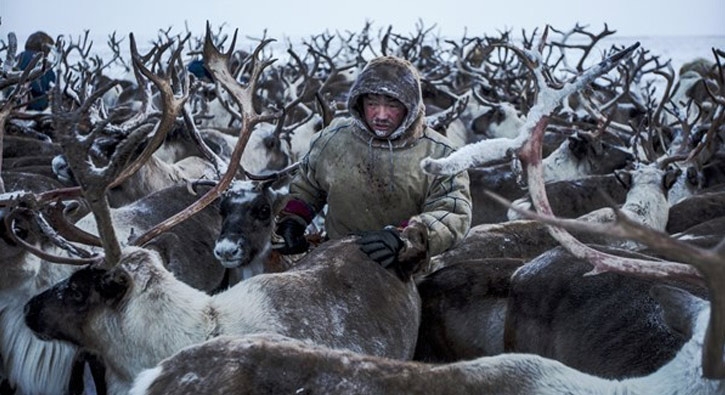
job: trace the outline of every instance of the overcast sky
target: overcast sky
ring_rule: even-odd
[[[616,37],[643,36],[695,35],[725,36],[725,0],[500,0],[495,2],[487,0],[359,0],[127,0],[0,0],[0,38],[5,40],[9,31],[15,32],[21,42],[33,31],[44,30],[52,36],[60,34],[78,35],[87,29],[96,37],[105,37],[114,31],[123,36],[131,32],[141,37],[155,37],[158,29],[172,27],[177,32],[184,32],[187,23],[192,33],[202,35],[207,19],[215,29],[225,23],[229,32],[238,27],[242,35],[260,37],[265,28],[270,38],[304,37],[330,30],[359,32],[368,20],[377,28],[384,28],[391,24],[397,33],[416,32],[416,23],[422,20],[425,29],[436,25],[435,32],[448,37],[460,37],[467,27],[468,35],[495,34],[499,31],[513,29],[518,35],[523,28],[528,32],[549,24],[558,29],[570,29],[577,23],[589,26],[589,32],[599,32],[606,22],[610,29],[617,30]]]

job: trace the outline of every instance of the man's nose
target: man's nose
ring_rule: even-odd
[[[376,107],[375,112],[376,117],[386,119],[390,117],[391,113],[390,109],[388,107],[384,106],[380,106]]]

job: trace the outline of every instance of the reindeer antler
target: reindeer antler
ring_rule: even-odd
[[[725,341],[725,294],[720,290],[725,279],[725,267],[722,263],[725,258],[725,240],[711,250],[704,250],[672,240],[665,235],[643,226],[636,225],[619,214],[618,226],[608,225],[584,224],[578,221],[564,220],[552,220],[553,213],[548,201],[543,180],[541,160],[541,148],[547,117],[543,112],[532,130],[531,137],[522,148],[519,153],[522,162],[526,164],[529,189],[533,204],[539,214],[521,213],[558,226],[548,226],[549,233],[565,248],[576,257],[588,260],[594,264],[593,274],[605,271],[614,271],[651,276],[675,276],[692,281],[699,281],[700,272],[711,291],[711,300],[712,312],[703,350],[703,370],[705,377],[716,379],[725,379],[725,360],[723,356]],[[597,233],[623,236],[641,241],[676,259],[689,262],[690,266],[672,262],[659,262],[625,259],[598,251],[580,242],[562,227],[581,230],[597,229]],[[633,46],[607,60],[594,69],[605,70],[611,67],[613,62],[624,57],[637,46]],[[541,96],[549,100],[562,97],[547,87],[542,87]],[[591,80],[596,72],[591,70],[582,75],[581,81]]]
[[[242,154],[246,146],[254,126],[260,122],[271,120],[279,116],[279,114],[273,113],[262,115],[255,112],[253,104],[254,94],[257,82],[264,69],[276,60],[259,61],[259,55],[265,46],[274,40],[268,39],[260,42],[251,56],[253,67],[248,85],[243,89],[229,71],[229,62],[233,53],[237,35],[236,29],[229,50],[223,55],[213,42],[210,25],[207,21],[204,49],[205,66],[213,76],[215,81],[230,93],[241,112],[236,114],[242,121],[239,138],[231,156],[229,167],[216,185],[189,207],[150,229],[145,233],[132,241],[132,245],[143,245],[157,236],[202,210],[221,195],[231,182],[236,174]]]
[[[477,143],[466,145],[445,158],[437,159],[426,158],[421,162],[421,166],[425,172],[432,174],[452,175],[472,167],[480,166],[487,163],[499,161],[508,156],[511,151],[525,150],[524,145],[541,120],[546,117],[569,95],[580,90],[599,76],[614,68],[623,59],[630,55],[639,47],[639,42],[611,56],[588,70],[577,78],[565,84],[559,90],[549,87],[541,65],[540,53],[533,51],[527,51],[511,46],[515,51],[531,69],[539,88],[537,103],[530,109],[522,129],[529,132],[520,133],[516,138],[498,138],[483,140]]]

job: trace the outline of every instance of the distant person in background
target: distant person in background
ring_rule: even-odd
[[[47,93],[56,79],[56,74],[48,65],[47,60],[47,56],[55,43],[52,37],[41,30],[30,35],[26,41],[24,51],[19,54],[17,58],[18,67],[24,71],[29,65],[32,59],[39,53],[44,54],[41,60],[43,67],[47,67],[47,71],[37,79],[32,82],[30,88],[30,102],[27,107],[28,110],[41,111],[45,110],[48,106],[49,102]]]
[[[204,65],[204,60],[198,59],[190,62],[187,66],[187,70],[192,74],[198,79],[207,82],[213,82],[213,77],[209,72]]]

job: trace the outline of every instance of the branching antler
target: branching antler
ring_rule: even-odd
[[[638,242],[648,246],[653,250],[673,261],[650,261],[634,259],[624,259],[595,251],[584,251],[571,244],[564,245],[573,255],[587,259],[596,266],[594,272],[613,271],[628,274],[661,277],[676,277],[699,283],[705,282],[710,290],[711,315],[703,349],[703,375],[711,379],[722,380],[725,376],[725,298],[725,294],[722,289],[725,279],[725,240],[721,241],[718,245],[710,249],[701,248],[686,242],[674,239],[665,233],[654,230],[630,219],[616,208],[617,220],[611,223],[598,223],[569,219],[556,218],[550,212],[543,214],[514,207],[504,199],[491,192],[486,192],[490,197],[516,210],[524,216],[554,226],[559,229],[617,237]]]
[[[596,250],[580,242],[563,228],[558,226],[548,226],[549,233],[565,248],[576,257],[589,260],[594,266],[591,275],[607,271],[615,271],[632,274],[659,277],[676,277],[697,282],[704,280],[711,291],[712,314],[703,351],[703,372],[706,378],[725,379],[725,360],[723,356],[725,341],[725,293],[720,289],[725,281],[725,266],[722,262],[725,257],[725,240],[711,250],[703,250],[699,248],[670,240],[668,236],[634,223],[621,214],[617,223],[626,225],[607,225],[585,224],[570,220],[557,220],[556,225],[567,226],[578,230],[597,229],[597,233],[609,235],[618,235],[638,240],[677,260],[688,262],[691,266],[673,262],[668,262],[625,259]],[[548,121],[546,113],[540,112],[535,124],[531,130],[531,135],[519,152],[520,161],[525,164],[528,177],[529,192],[537,212],[536,218],[544,220],[548,223],[553,223],[553,213],[547,197],[544,182],[542,160],[542,144],[544,131]],[[535,108],[541,103],[541,109],[549,108],[553,103],[545,104],[540,101],[560,102],[564,96],[543,85],[541,74],[537,73],[540,89],[540,98]],[[617,61],[630,54],[637,47],[635,45],[607,60],[594,68],[602,71],[615,66]],[[597,74],[590,70],[577,80],[578,84],[567,84],[561,91],[574,89],[583,82],[595,78]],[[524,215],[535,215],[521,211]]]
[[[244,88],[239,85],[229,69],[229,63],[235,46],[237,35],[236,29],[229,50],[223,55],[213,43],[210,25],[207,21],[206,36],[204,47],[205,66],[213,76],[215,81],[229,93],[240,110],[242,123],[237,143],[231,156],[229,167],[218,183],[192,205],[149,230],[132,241],[132,245],[143,245],[157,236],[202,210],[221,195],[231,182],[236,174],[240,159],[255,125],[261,122],[269,121],[276,118],[280,114],[273,113],[262,115],[255,112],[253,103],[256,84],[265,68],[274,62],[274,60],[260,61],[259,56],[264,47],[274,40],[263,40],[256,48],[251,56],[253,67],[248,85]]]
[[[590,69],[574,80],[563,85],[561,89],[555,89],[548,86],[546,78],[541,67],[540,52],[526,51],[512,46],[511,49],[518,53],[530,66],[539,87],[537,102],[530,110],[522,129],[529,132],[520,133],[516,138],[499,138],[484,140],[477,143],[464,146],[446,158],[438,159],[425,158],[421,163],[423,170],[432,174],[439,174],[452,175],[469,168],[500,161],[508,156],[510,152],[520,150],[542,118],[547,117],[569,95],[580,90],[596,78],[614,68],[620,61],[628,56],[639,47],[639,42],[606,59]]]
[[[131,54],[134,67],[157,87],[161,96],[162,115],[160,120],[156,126],[153,136],[139,156],[134,162],[128,165],[113,183],[111,187],[119,185],[135,173],[153,154],[163,142],[167,134],[173,127],[177,117],[181,114],[184,104],[188,98],[189,86],[188,78],[184,78],[181,84],[183,94],[176,98],[172,85],[172,80],[176,75],[175,63],[179,65],[183,71],[183,65],[181,61],[181,52],[189,36],[181,40],[169,61],[164,76],[159,76],[155,74],[145,66],[141,57],[138,52],[134,35],[130,34]],[[163,50],[158,50],[156,57],[160,57]]]

